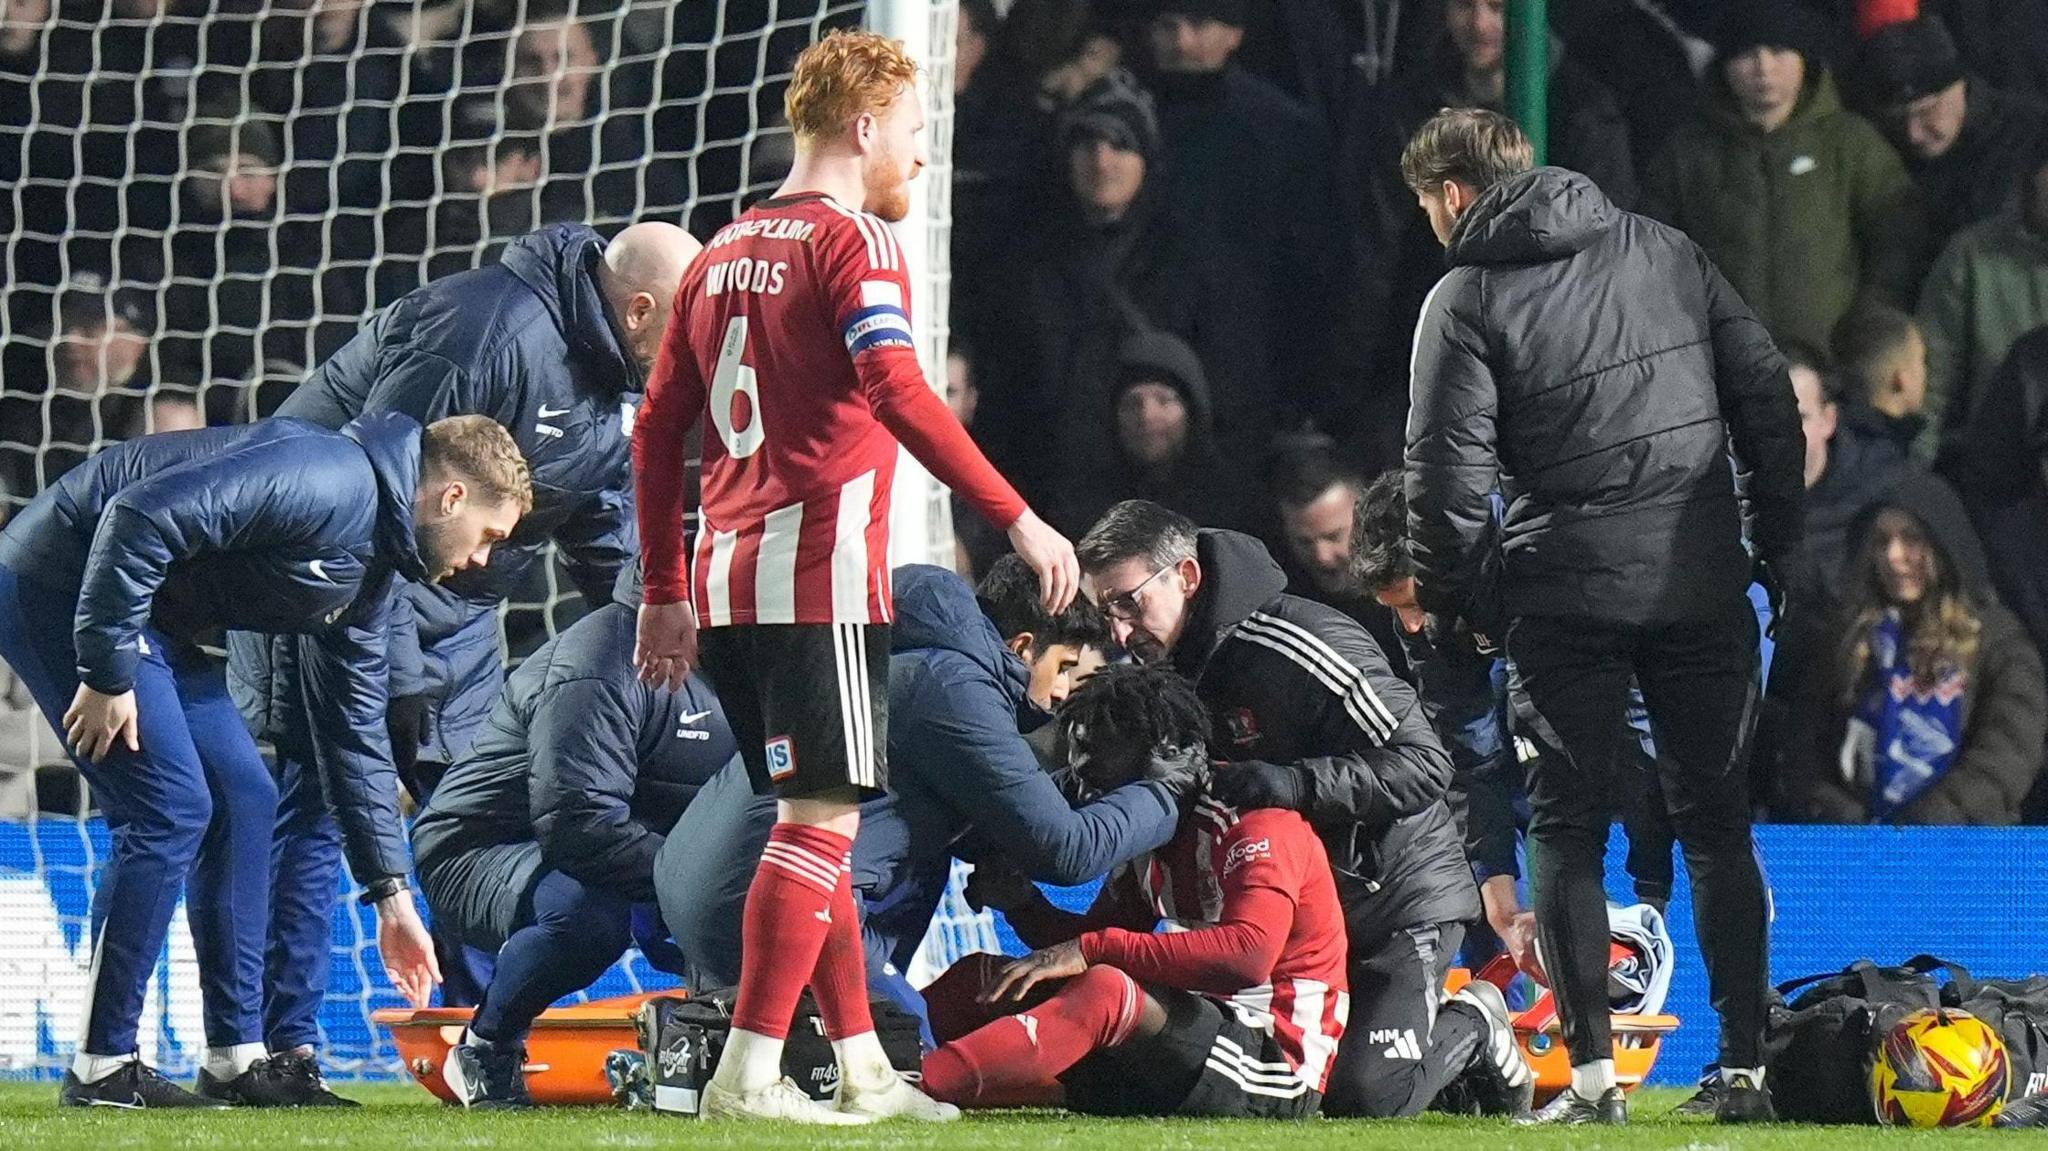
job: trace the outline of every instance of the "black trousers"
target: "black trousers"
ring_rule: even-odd
[[[1612,1056],[1606,974],[1609,938],[1604,885],[1604,851],[1618,798],[1627,792],[1617,776],[1617,731],[1626,709],[1631,675],[1641,688],[1658,748],[1657,787],[1692,876],[1696,928],[1709,975],[1710,996],[1721,1022],[1720,1063],[1732,1067],[1759,1067],[1767,988],[1766,896],[1752,837],[1747,757],[1758,689],[1757,621],[1748,599],[1736,594],[1701,619],[1652,625],[1626,625],[1580,618],[1527,617],[1510,624],[1507,649],[1527,690],[1528,725],[1543,753],[1529,780],[1531,873],[1538,933],[1557,999],[1567,1046],[1575,1066]]]
[[[1349,1020],[1329,1077],[1323,1112],[1330,1117],[1399,1118],[1421,1114],[1447,1085],[1472,1066],[1486,1040],[1485,1020],[1462,1003],[1440,1009],[1445,974],[1462,941],[1465,925],[1448,922],[1393,931],[1363,951],[1355,937],[1348,963],[1351,1003]]]

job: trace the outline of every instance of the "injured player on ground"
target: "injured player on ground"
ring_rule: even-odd
[[[1114,872],[1085,916],[1058,911],[1030,884],[983,863],[969,897],[1002,908],[1035,953],[1014,962],[983,953],[962,960],[926,991],[934,1029],[944,1044],[925,1063],[924,1088],[935,1097],[964,1107],[1061,1106],[1091,1114],[1302,1117],[1315,1115],[1348,1011],[1344,922],[1326,852],[1300,814],[1278,808],[1239,812],[1206,796],[1208,719],[1191,686],[1164,667],[1106,668],[1077,690],[1061,713],[1064,776],[1075,788],[1096,793],[1145,777],[1173,784],[1183,808],[1179,830],[1170,843]]]

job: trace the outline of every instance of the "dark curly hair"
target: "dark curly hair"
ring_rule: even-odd
[[[1402,472],[1396,468],[1376,477],[1362,492],[1354,511],[1351,572],[1368,593],[1375,593],[1413,574],[1414,569],[1408,553],[1407,511]]]
[[[1087,679],[1060,708],[1059,759],[1070,788],[1086,794],[1100,793],[1139,779],[1157,779],[1179,790],[1195,788],[1206,778],[1209,715],[1190,682],[1164,666],[1131,664],[1106,667]]]
[[[1032,657],[1037,659],[1050,645],[1090,646],[1107,651],[1113,647],[1108,622],[1100,607],[1080,595],[1067,608],[1056,615],[1046,611],[1041,598],[1039,578],[1023,558],[1011,552],[997,559],[975,589],[978,604],[1006,641],[1028,632],[1033,636]]]

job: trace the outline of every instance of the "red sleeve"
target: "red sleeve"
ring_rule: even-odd
[[[636,505],[643,568],[644,602],[657,605],[689,600],[688,545],[685,529],[687,481],[687,435],[704,411],[707,389],[691,349],[683,303],[693,281],[686,279],[672,303],[672,311],[644,397],[636,415],[632,446]]]
[[[902,254],[887,226],[870,216],[841,217],[821,251],[825,291],[867,398],[878,419],[935,478],[964,497],[995,527],[1007,531],[1029,508],[990,462],[923,377],[910,331],[910,285],[902,266]]]
[[[1020,940],[1035,949],[1078,938],[1102,930],[1124,928],[1147,932],[1158,922],[1148,904],[1137,892],[1131,864],[1119,868],[1104,881],[1086,914],[1076,914],[1059,909],[1042,897],[1025,907],[1004,913]]]
[[[1218,922],[1189,930],[1156,934],[1110,928],[1081,935],[1079,942],[1086,961],[1114,966],[1142,982],[1226,996],[1269,981],[1290,933],[1304,874],[1303,838],[1322,849],[1297,813],[1263,809],[1247,815],[1215,845],[1215,864],[1223,905]]]

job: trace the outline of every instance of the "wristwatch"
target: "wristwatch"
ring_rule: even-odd
[[[403,876],[388,876],[370,882],[359,897],[359,902],[364,905],[373,905],[385,899],[410,889],[409,881]]]

